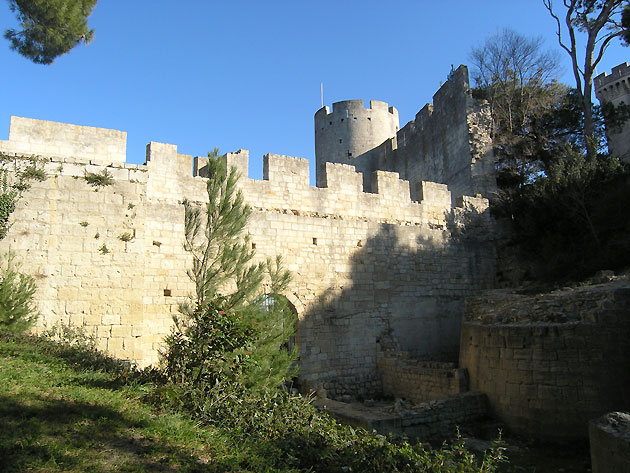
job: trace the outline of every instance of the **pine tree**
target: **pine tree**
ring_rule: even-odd
[[[237,187],[239,176],[235,168],[227,169],[226,161],[218,157],[216,148],[209,156],[207,189],[208,202],[204,209],[188,201],[184,201],[185,219],[185,237],[184,248],[192,255],[192,267],[188,273],[195,286],[196,292],[192,302],[181,305],[173,333],[165,340],[168,348],[164,359],[168,378],[191,387],[207,402],[217,402],[222,393],[243,389],[253,392],[274,390],[294,374],[295,350],[287,346],[287,342],[293,334],[295,317],[282,293],[290,282],[290,274],[282,268],[281,260],[252,263],[255,253],[245,230],[251,211]],[[263,283],[266,279],[267,292],[263,292]]]
[[[8,29],[3,36],[11,42],[11,48],[36,63],[43,64],[51,64],[55,58],[68,52],[78,44],[82,42],[86,44],[92,40],[95,31],[88,29],[87,20],[98,0],[9,0],[9,8],[15,13],[20,24],[20,30]]]

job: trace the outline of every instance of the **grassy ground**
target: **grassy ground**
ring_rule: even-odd
[[[274,468],[275,461],[267,457],[271,450],[258,443],[234,440],[223,430],[206,425],[202,427],[185,415],[163,410],[158,411],[143,400],[153,387],[142,383],[120,364],[93,351],[77,350],[36,337],[3,335],[0,331],[0,472],[206,472],[295,471]],[[501,465],[500,471],[507,473],[540,473],[563,471],[588,472],[588,449],[553,449],[521,444],[521,450],[510,453],[511,463]],[[314,465],[311,471],[320,471],[319,465]]]
[[[187,417],[167,412],[157,413],[140,400],[146,388],[137,383],[121,381],[105,362],[91,368],[91,360],[82,359],[72,350],[57,349],[51,342],[30,338],[0,337],[0,471],[5,473],[26,471],[39,472],[152,472],[247,471],[243,466],[250,462],[246,451],[235,446],[224,433],[207,427],[202,429]]]

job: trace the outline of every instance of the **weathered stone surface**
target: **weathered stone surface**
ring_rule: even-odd
[[[469,369],[471,389],[486,393],[493,413],[515,431],[540,438],[562,440],[586,437],[588,421],[609,411],[630,409],[630,282],[621,280],[613,283],[562,291],[542,296],[519,296],[501,291],[492,291],[472,300],[468,305],[462,329],[460,367]]]
[[[417,113],[414,119],[398,130],[398,114],[395,108],[389,107],[385,103],[372,101],[369,109],[364,109],[362,101],[346,101],[334,103],[332,113],[326,106],[315,114],[315,135],[317,168],[319,174],[328,162],[354,165],[363,176],[363,188],[369,192],[381,192],[377,186],[382,182],[373,180],[374,171],[392,171],[409,182],[409,191],[413,200],[422,200],[422,181],[430,181],[447,184],[455,202],[462,196],[475,196],[479,194],[487,197],[496,191],[494,157],[490,134],[491,118],[488,103],[473,99],[469,85],[467,66],[460,66],[451,75],[448,80],[433,96],[433,104],[427,104]],[[318,185],[323,186],[324,182],[318,173]]]
[[[404,398],[415,403],[419,403],[437,399],[442,399],[468,391],[468,375],[466,370],[457,368],[456,363],[421,361],[410,358],[408,352],[401,351],[399,346],[391,337],[381,336],[378,346],[377,357],[377,369],[381,382],[383,395]]]
[[[347,403],[326,399],[317,400],[316,404],[344,423],[382,434],[403,434],[414,440],[423,441],[437,439],[441,440],[455,436],[458,425],[484,418],[488,414],[486,396],[481,393],[471,392],[456,395],[446,399],[438,399],[423,403],[414,404],[404,403],[399,400],[394,403]]]
[[[589,434],[591,458],[592,473],[627,473],[630,469],[630,414],[626,412],[613,412],[591,421],[589,424]]]
[[[597,98],[602,104],[607,103],[617,106],[630,103],[630,67],[627,62],[613,67],[611,74],[603,73],[594,78],[594,87]],[[630,125],[626,122],[621,129],[607,127],[608,147],[611,153],[627,163],[630,163]]]

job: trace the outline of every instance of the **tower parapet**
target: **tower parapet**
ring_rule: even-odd
[[[348,100],[333,103],[332,113],[327,105],[315,113],[315,148],[317,172],[317,185],[321,187],[325,162],[344,164],[353,164],[357,157],[378,146],[386,140],[395,136],[399,128],[399,120],[398,111],[384,102],[371,100],[369,108],[365,108],[362,100]]]
[[[605,72],[597,76],[594,80],[595,91],[597,98],[601,101],[612,102],[621,99],[630,94],[630,67],[627,62],[614,67],[610,75]]]
[[[617,106],[624,104],[630,106],[630,66],[625,62],[613,68],[611,74],[602,73],[594,79],[595,92],[597,97],[602,104],[607,103]],[[630,124],[626,123],[621,129],[611,129],[607,127],[607,131],[609,151],[626,162],[630,164]]]

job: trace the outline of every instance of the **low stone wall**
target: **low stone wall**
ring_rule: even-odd
[[[423,441],[450,438],[454,437],[457,431],[457,425],[478,420],[487,416],[488,412],[486,396],[481,393],[470,393],[460,394],[447,399],[436,400],[419,404],[407,409],[396,404],[392,407],[385,408],[370,407],[357,403],[350,404],[327,399],[318,401],[318,406],[325,408],[329,413],[343,423],[364,428],[369,431],[375,431],[380,434],[403,434],[413,440]]]
[[[589,434],[592,469],[592,473],[627,473],[630,469],[630,413],[613,412],[603,416],[589,423]]]
[[[523,296],[500,291],[490,292],[472,301],[466,311],[461,340],[460,367],[469,369],[471,390],[486,392],[493,413],[515,432],[551,440],[568,440],[574,438],[586,438],[588,421],[605,413],[630,408],[630,284],[626,280],[613,283],[565,291],[543,296]]]
[[[446,398],[468,390],[468,378],[466,370],[458,369],[455,363],[428,361],[409,359],[405,352],[399,352],[392,350],[385,350],[379,347],[377,354],[377,370],[381,381],[383,394],[388,396],[401,397],[417,403],[438,399]]]

